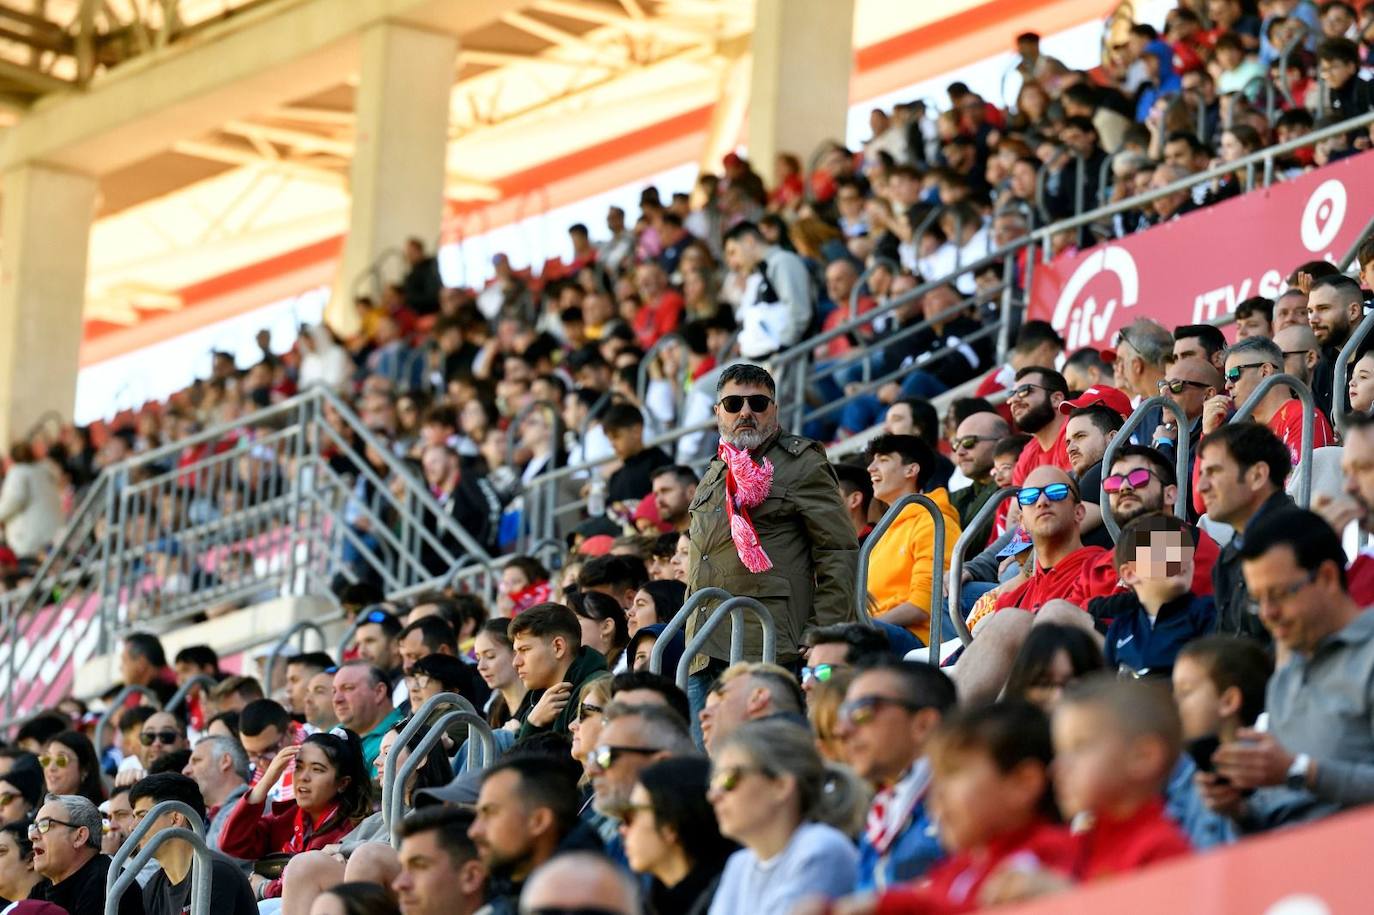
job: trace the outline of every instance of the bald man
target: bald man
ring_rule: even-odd
[[[1017,497],[1021,507],[1021,521],[1030,536],[1034,551],[1018,576],[981,598],[970,618],[975,624],[975,638],[954,669],[961,702],[993,701],[1002,690],[1015,657],[1034,623],[1050,622],[1078,626],[1101,641],[1085,608],[1092,597],[1108,595],[1115,590],[1116,580],[1088,574],[1107,551],[1101,547],[1083,546],[1078,531],[1086,510],[1074,481],[1062,469],[1045,465],[1032,471],[1026,478]],[[985,601],[991,601],[992,611],[985,613]]]
[[[520,896],[520,912],[552,911],[567,912],[580,911],[601,913],[605,915],[639,915],[641,911],[640,893],[628,873],[613,865],[605,856],[586,852],[568,852],[554,857],[535,871],[526,884]]]
[[[1283,353],[1284,361],[1284,372],[1300,379],[1310,387],[1320,358],[1320,345],[1310,327],[1305,324],[1291,324],[1275,333],[1273,340]]]
[[[993,454],[998,441],[1010,434],[1010,425],[997,412],[981,412],[968,417],[959,425],[951,441],[953,459],[959,470],[971,481],[971,485],[950,494],[950,502],[959,514],[961,524],[965,529],[985,503],[999,488],[992,478]],[[975,533],[971,542],[982,544],[987,542],[993,520],[989,519],[980,533]]]
[[[1166,371],[1164,382],[1160,386],[1160,394],[1180,405],[1188,419],[1190,458],[1195,458],[1202,431],[1203,407],[1207,400],[1225,391],[1224,380],[1219,370],[1209,361],[1197,357],[1176,360]],[[1151,444],[1172,460],[1178,434],[1172,414],[1164,414],[1165,424],[1156,428]]]

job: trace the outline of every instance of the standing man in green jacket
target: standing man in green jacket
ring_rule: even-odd
[[[598,651],[581,644],[581,628],[578,618],[570,608],[558,603],[542,603],[529,608],[511,621],[508,631],[514,650],[514,669],[528,690],[514,717],[521,722],[518,740],[549,731],[566,735],[579,710],[581,690],[588,679],[607,670],[606,660]]]
[[[705,587],[719,587],[735,596],[752,596],[768,609],[777,627],[777,663],[794,669],[799,666],[803,632],[810,628],[855,620],[854,595],[858,549],[855,532],[842,500],[836,476],[820,443],[780,431],[774,378],[762,367],[742,362],[725,368],[717,381],[715,410],[721,441],[718,453],[699,483],[690,507],[688,596]],[[692,660],[689,693],[695,718],[704,703],[711,681],[729,665],[730,626],[722,625],[710,636],[703,653]],[[762,631],[751,617],[746,617],[744,660],[759,661],[762,657]],[[687,620],[688,638],[702,625],[717,603],[709,600]]]

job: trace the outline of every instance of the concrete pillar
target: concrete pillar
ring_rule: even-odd
[[[440,232],[444,203],[449,112],[458,49],[456,37],[388,22],[369,27],[361,36],[361,74],[356,96],[356,143],[351,166],[351,217],[340,270],[327,315],[330,325],[343,335],[356,332],[358,319],[351,304],[358,279],[387,248],[399,248],[409,236],[417,236],[432,245]]]
[[[85,296],[88,247],[98,182],[92,177],[37,164],[23,164],[3,173],[3,208],[0,214],[0,445],[6,447],[29,430],[46,412],[55,411],[66,421],[71,421],[75,398]]]
[[[800,157],[804,165],[818,143],[826,139],[844,140],[853,49],[854,0],[756,0],[755,28],[752,37],[752,81],[748,133],[748,154],[751,163],[770,185],[775,180],[775,156],[787,151]]]

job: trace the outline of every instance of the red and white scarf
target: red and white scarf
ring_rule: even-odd
[[[774,470],[770,461],[764,459],[761,464],[755,463],[749,451],[723,442],[719,446],[718,455],[725,465],[726,498],[725,504],[732,537],[742,563],[751,573],[760,573],[772,569],[772,562],[762,547],[748,510],[761,504],[770,493]]]
[[[880,858],[886,855],[891,845],[907,826],[915,807],[925,795],[930,783],[931,772],[929,762],[923,757],[915,762],[912,767],[896,782],[877,792],[867,818],[866,833],[869,842]]]
[[[284,850],[291,854],[298,854],[305,851],[317,832],[332,821],[339,811],[340,806],[337,802],[317,817],[312,819],[303,809],[297,807],[293,828],[293,833]]]

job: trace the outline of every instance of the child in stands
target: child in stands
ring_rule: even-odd
[[[933,768],[931,802],[949,857],[934,867],[923,880],[913,886],[891,889],[877,898],[876,915],[904,913],[960,913],[980,908],[983,883],[1002,868],[1034,870],[1067,877],[1073,866],[1075,847],[1072,838],[1056,821],[1049,790],[1049,768],[1052,752],[1048,722],[1040,709],[1021,701],[1008,702],[962,710],[946,719],[932,741],[930,755]],[[856,898],[837,906],[837,910],[866,911],[868,906]]]
[[[1168,676],[1183,645],[1216,629],[1216,611],[1214,598],[1192,593],[1195,540],[1190,526],[1172,515],[1150,514],[1134,518],[1122,531],[1114,550],[1114,565],[1119,578],[1130,590],[1094,599],[1087,605],[1100,631],[1105,629],[1104,653],[1107,670],[1129,672],[1136,676],[1155,675]]]

